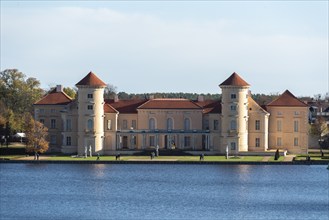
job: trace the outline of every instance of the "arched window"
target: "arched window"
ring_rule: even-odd
[[[172,118],[168,118],[167,121],[167,130],[172,130],[173,128],[173,119]]]
[[[150,118],[149,121],[149,128],[150,130],[154,130],[155,128],[155,119],[154,118]]]
[[[185,118],[184,121],[184,130],[190,130],[191,129],[190,126],[190,119],[189,118]]]
[[[236,130],[237,129],[236,122],[235,120],[232,120],[230,124],[231,130]]]
[[[93,119],[88,119],[87,124],[87,129],[89,130],[93,130],[93,126],[94,128],[93,123]]]

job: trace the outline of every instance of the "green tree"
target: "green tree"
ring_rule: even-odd
[[[76,88],[64,87],[63,91],[69,96],[73,99],[77,98],[76,97],[77,92]]]
[[[32,153],[43,153],[47,151],[49,147],[49,143],[47,140],[48,132],[48,128],[46,127],[41,123],[37,121],[36,122],[28,112],[24,116],[24,130],[26,134],[27,142],[27,144],[26,151]]]
[[[36,79],[32,77],[26,79],[26,76],[21,72],[16,69],[7,69],[0,72],[0,108],[4,110],[0,112],[1,116],[5,118],[9,123],[12,130],[21,131],[22,127],[21,118],[25,112],[32,112],[33,108],[33,104],[42,97],[43,91],[40,87],[40,82]]]

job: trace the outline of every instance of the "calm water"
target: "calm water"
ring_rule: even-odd
[[[0,176],[1,189],[0,196],[0,219],[313,219],[329,219],[329,172],[325,166],[261,165],[135,165],[121,165],[43,164],[0,164],[1,171]]]

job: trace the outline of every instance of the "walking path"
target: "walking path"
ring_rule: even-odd
[[[283,161],[288,161],[289,162],[293,161],[294,157],[296,157],[296,155],[287,155],[285,156]]]
[[[264,162],[268,161],[271,157],[272,156],[264,156],[262,160],[262,162]]]

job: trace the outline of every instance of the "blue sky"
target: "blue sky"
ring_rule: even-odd
[[[28,76],[33,76],[40,80],[44,88],[58,84],[72,87],[92,69],[102,80],[117,87],[118,91],[124,91],[130,93],[155,92],[178,92],[221,93],[218,85],[226,79],[231,73],[236,72],[250,84],[252,93],[281,93],[288,89],[297,96],[323,94],[327,93],[329,89],[328,64],[328,1],[144,1],[45,1],[1,1],[1,70],[9,68],[17,68]]]

